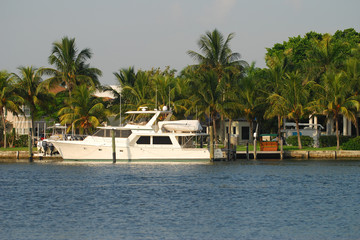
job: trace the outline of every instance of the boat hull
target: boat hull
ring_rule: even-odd
[[[142,147],[136,146],[132,147],[120,146],[116,146],[116,161],[157,161],[163,162],[166,161],[172,162],[187,161],[210,161],[210,154],[207,148],[189,148],[155,147]],[[53,143],[65,161],[113,161],[113,153],[112,146],[106,145],[94,145],[82,144],[81,142],[57,141]]]

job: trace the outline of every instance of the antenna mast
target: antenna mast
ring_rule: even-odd
[[[169,87],[169,110],[171,110],[171,106],[170,97],[170,85]]]
[[[155,109],[157,109],[157,85],[156,87],[156,98],[155,105]]]
[[[122,125],[122,106],[121,99],[122,101],[121,96],[121,90],[119,91],[120,103],[120,111],[119,124],[120,128]]]

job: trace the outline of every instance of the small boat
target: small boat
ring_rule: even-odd
[[[147,108],[143,108],[139,111],[129,111],[125,113],[131,115],[130,120],[125,126],[121,127],[107,126],[109,127],[99,127],[99,131],[95,134],[91,136],[87,136],[84,140],[78,141],[52,141],[52,142],[65,161],[113,161],[113,154],[112,133],[115,134],[115,153],[117,161],[167,161],[171,162],[176,161],[210,161],[210,152],[208,148],[201,148],[196,146],[196,141],[202,141],[208,134],[201,132],[202,128],[198,120],[189,120],[171,121],[172,111],[166,109],[160,110],[147,110]]]
[[[198,120],[180,120],[178,121],[163,121],[159,122],[159,128],[163,128],[171,132],[171,131],[180,132],[195,132],[202,131],[202,129],[201,125]]]

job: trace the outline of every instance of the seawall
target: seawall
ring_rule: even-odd
[[[283,151],[283,159],[295,159],[304,160],[308,159],[315,160],[360,160],[360,151],[353,151],[343,150],[335,151],[333,150],[319,151],[294,150],[292,151]],[[281,151],[259,151],[255,153],[257,159],[281,159]],[[237,159],[247,159],[246,151],[237,151],[236,156],[237,154]],[[249,150],[249,159],[254,159],[254,152]]]
[[[293,159],[304,160],[308,159],[315,160],[360,160],[360,151],[351,151],[343,150],[335,151],[331,150],[323,151],[314,151],[296,150],[291,151],[283,151],[283,159]],[[29,155],[28,151],[0,151],[0,163],[10,163],[25,162],[29,162]],[[35,153],[33,156],[33,162],[59,162],[63,161],[60,155],[46,156],[42,156],[42,154]],[[257,151],[257,159],[280,159],[281,155],[280,151]],[[238,160],[247,158],[245,151],[237,151],[236,156]],[[254,160],[253,151],[249,152],[249,158]]]
[[[29,152],[27,151],[0,151],[0,162],[6,163],[25,162],[29,162]],[[33,156],[33,161],[36,162],[57,162],[62,161],[62,159],[60,155],[46,156],[42,156],[42,154],[36,154],[36,152]]]
[[[343,159],[352,160],[350,159],[356,160],[360,160],[360,151],[355,151],[343,150],[335,151],[331,150],[325,151],[309,151],[297,150],[295,151],[284,151],[284,158],[290,158],[311,159],[339,159],[339,160]]]

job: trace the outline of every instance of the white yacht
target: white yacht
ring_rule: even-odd
[[[111,131],[114,131],[115,137],[115,149],[116,161],[210,161],[210,153],[208,148],[202,148],[196,147],[196,142],[200,143],[207,134],[201,132],[202,128],[198,120],[189,120],[171,121],[172,111],[167,110],[166,106],[161,110],[148,110],[142,107],[141,111],[130,111],[126,114],[131,114],[129,123],[122,127],[100,127],[98,132],[92,136],[88,136],[84,140],[78,141],[52,141],[52,142],[65,161],[113,161],[113,148]]]

